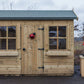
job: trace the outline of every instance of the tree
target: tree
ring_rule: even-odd
[[[84,42],[84,23],[82,24],[83,26],[83,38],[82,36]]]

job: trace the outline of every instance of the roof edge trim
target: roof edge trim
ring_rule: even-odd
[[[77,22],[79,18],[78,17],[74,11],[74,9],[72,9],[73,13],[75,14],[77,18],[76,17]]]

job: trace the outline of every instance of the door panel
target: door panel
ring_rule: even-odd
[[[43,69],[44,65],[44,30],[42,30],[43,26],[42,27],[41,25],[37,27],[37,61],[38,67],[37,65],[38,70],[38,74],[42,74],[43,72],[44,67]]]
[[[45,55],[43,55],[43,51],[37,49],[39,48],[43,48],[43,32],[40,30],[38,30],[38,26],[32,25],[23,25],[22,30],[22,48],[26,49],[24,50],[22,50],[22,74],[38,74],[44,71],[40,68],[38,68],[43,66],[43,57],[41,57]],[[32,39],[28,36],[31,36],[29,35],[33,33],[37,33],[36,34],[34,39]]]
[[[21,52],[23,52],[22,61],[22,73],[25,74],[32,74],[33,63],[33,59],[32,58],[34,54],[34,45],[33,47],[34,43],[33,41],[35,40],[31,40],[29,37],[30,34],[34,32],[34,27],[29,25],[23,25],[22,32],[23,32],[23,36],[22,40],[23,42],[22,43],[23,47],[21,47],[25,49]]]
[[[27,70],[28,66],[27,68],[28,64],[28,59],[26,58],[28,58],[27,54],[27,35],[28,31],[27,32],[27,27],[28,26],[24,25],[22,27],[22,48],[26,48],[24,49],[26,49],[26,50],[23,51],[23,49],[22,49],[22,74],[26,74],[27,72]],[[26,62],[25,63],[25,61],[26,61]]]

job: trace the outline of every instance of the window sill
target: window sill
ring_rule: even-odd
[[[4,57],[8,57],[6,56],[10,57],[13,57],[18,56],[18,52],[16,51],[4,51],[0,52],[0,57],[3,56]]]
[[[59,51],[51,51],[45,52],[45,55],[48,56],[67,56],[72,55],[74,54],[70,51],[66,51],[63,50]]]

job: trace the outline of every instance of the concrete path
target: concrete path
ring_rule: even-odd
[[[74,76],[70,77],[2,77],[1,75],[0,80],[0,84],[84,84],[84,78],[81,78],[80,73],[80,71],[78,70],[80,70],[78,66],[76,67],[75,68],[75,72]]]

